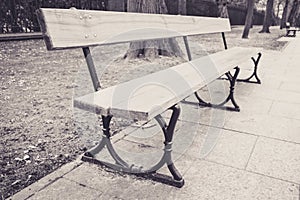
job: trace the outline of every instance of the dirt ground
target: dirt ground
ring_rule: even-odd
[[[73,160],[81,154],[93,143],[95,139],[90,139],[94,133],[100,130],[99,124],[92,126],[90,120],[95,120],[97,117],[74,110],[72,106],[73,97],[93,91],[92,85],[88,78],[88,72],[84,63],[83,55],[80,49],[65,51],[47,51],[42,40],[28,40],[22,41],[0,42],[0,104],[1,108],[0,117],[0,200],[8,197],[53,171],[62,165]],[[99,72],[102,83],[105,87],[171,66],[184,61],[179,58],[159,58],[154,61],[143,60],[125,61],[121,59],[127,49],[127,45],[119,46],[106,46],[94,49],[93,53],[97,55],[94,62],[99,63]],[[263,47],[266,49],[281,50],[286,44],[275,40],[284,35],[284,31],[274,27],[271,34],[258,34],[260,27],[255,27],[250,34],[250,40],[241,40],[242,27],[234,28],[231,33],[227,34],[228,47],[239,46],[250,46]],[[204,54],[213,52],[223,49],[220,35],[210,35],[208,36],[198,36],[191,38],[191,48],[195,58]]]

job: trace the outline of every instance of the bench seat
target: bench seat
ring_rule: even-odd
[[[107,115],[112,115],[116,117],[123,117],[140,120],[149,120],[160,114],[178,102],[189,96],[217,78],[236,67],[238,63],[242,63],[246,57],[250,58],[258,52],[258,49],[250,48],[236,47],[212,54],[157,72],[114,86],[74,99],[74,106],[78,108],[106,116]]]

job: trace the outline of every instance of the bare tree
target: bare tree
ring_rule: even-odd
[[[178,0],[178,14],[182,15],[186,15],[187,13],[187,8],[186,10],[187,2],[186,0]]]
[[[288,18],[288,22],[292,25],[290,26],[295,26],[296,24],[296,20],[299,13],[300,0],[294,0],[292,8],[290,14]]]
[[[245,22],[245,25],[242,37],[243,38],[245,39],[248,38],[249,32],[252,25],[253,19],[253,13],[255,2],[254,0],[248,0],[247,7],[247,14]]]
[[[283,4],[284,6],[285,0],[277,0],[275,4],[276,4],[276,18],[279,18],[279,14],[281,10],[282,9],[280,9]]]
[[[152,59],[159,55],[168,56],[182,56],[183,54],[177,42],[173,37],[169,39],[153,40],[149,41],[135,42],[130,43],[129,49],[125,55],[124,58],[128,59],[132,59],[136,58],[141,57]],[[130,12],[155,13],[160,14],[168,14],[167,7],[164,0],[127,0],[127,11]]]
[[[264,18],[263,28],[262,29],[259,33],[270,33],[269,26],[270,28],[272,20],[273,14],[273,10],[274,0],[268,0],[267,2],[265,15]]]
[[[125,9],[125,1],[123,0],[108,0],[107,2],[108,6],[107,4],[107,9],[110,11],[124,11]]]
[[[285,6],[284,7],[281,21],[280,28],[281,29],[286,27],[287,17],[288,12],[289,0],[285,0]]]

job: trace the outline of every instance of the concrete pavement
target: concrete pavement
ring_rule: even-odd
[[[174,145],[175,164],[184,177],[185,181],[183,188],[177,188],[137,177],[110,172],[96,165],[82,162],[79,159],[64,166],[16,194],[11,199],[120,199],[261,199],[300,200],[300,86],[300,63],[299,59],[300,51],[300,37],[296,38],[289,38],[290,42],[282,52],[264,51],[260,65],[259,74],[262,81],[261,85],[245,83],[238,83],[236,87],[236,99],[241,108],[241,112],[230,112],[207,108],[199,109],[192,105],[182,105],[183,111],[176,134],[180,139],[180,133],[187,135],[184,147],[181,140],[175,138]],[[115,140],[121,147],[130,151],[133,145],[139,142],[129,136],[123,140]],[[211,148],[207,150],[202,147],[206,145]],[[168,173],[165,168],[160,172]]]

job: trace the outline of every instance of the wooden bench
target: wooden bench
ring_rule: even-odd
[[[179,187],[183,186],[184,181],[181,175],[175,167],[171,157],[173,135],[177,120],[180,114],[180,108],[179,103],[191,95],[195,94],[199,101],[200,105],[223,108],[227,102],[231,101],[233,105],[232,110],[239,111],[239,107],[234,99],[234,88],[239,71],[239,64],[251,58],[254,63],[254,70],[250,78],[239,81],[251,82],[252,77],[256,78],[256,83],[260,83],[256,72],[261,53],[254,49],[236,47],[228,50],[224,33],[231,30],[229,19],[218,18],[148,14],[112,12],[79,10],[73,9],[40,9],[37,14],[48,50],[55,50],[75,48],[82,48],[92,80],[95,92],[78,98],[74,99],[74,106],[78,108],[93,112],[102,116],[103,130],[103,137],[98,145],[85,153],[82,159],[88,161],[100,163],[121,171],[136,174],[145,174],[159,179],[155,172],[166,164],[173,177],[164,178],[170,178],[169,183]],[[97,75],[89,47],[100,45],[110,45],[135,41],[141,41],[176,37],[183,37],[189,61],[185,63],[107,88],[102,89]],[[111,142],[110,123],[113,116],[130,119],[148,121],[154,119],[158,122],[164,134],[164,154],[158,163],[149,169],[144,169],[127,163],[116,153]],[[226,50],[193,60],[191,54],[187,36],[210,33],[220,33]],[[226,75],[230,83],[230,91],[223,103],[216,105],[204,102],[196,92],[221,76]],[[106,147],[116,163],[110,163],[95,159],[96,155]],[[167,124],[161,114],[168,110],[172,110],[171,120]],[[233,76],[229,70],[235,70]],[[257,58],[251,57],[258,54]]]

